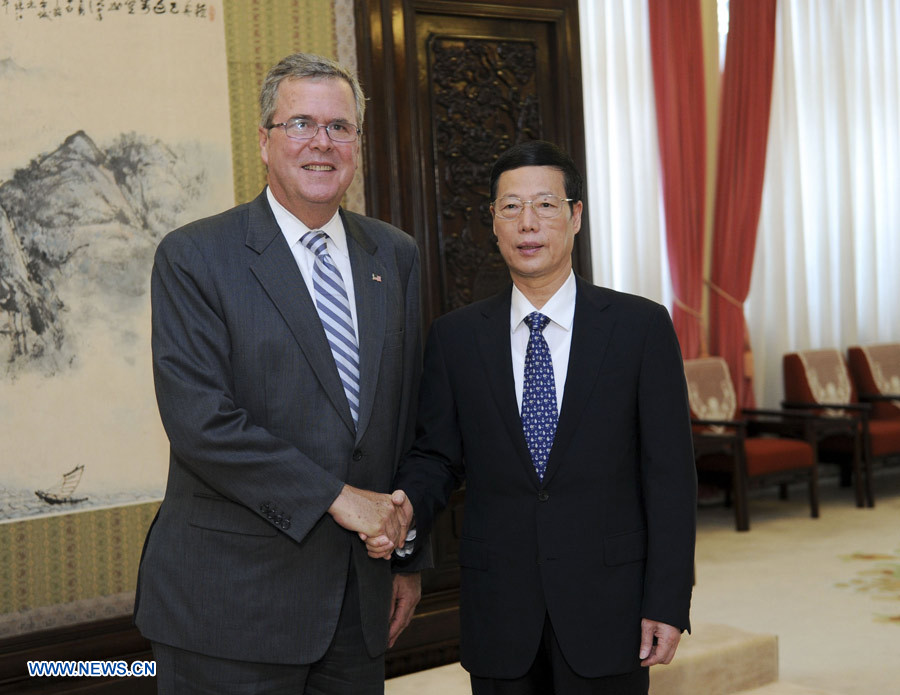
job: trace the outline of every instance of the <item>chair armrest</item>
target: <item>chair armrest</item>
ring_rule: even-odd
[[[740,409],[743,415],[754,417],[781,418],[785,418],[802,420],[807,419],[818,419],[823,416],[814,412],[810,412],[798,409],[794,410],[762,409]]]
[[[868,423],[872,405],[868,403],[844,403],[840,404],[801,402],[782,401],[782,406],[787,409],[798,408],[813,410],[811,414],[815,417],[810,423],[812,433],[819,441],[836,434],[858,436],[858,431],[861,426],[864,437],[868,436]],[[814,411],[823,409],[844,410],[842,415],[827,415]]]
[[[804,411],[787,411],[763,409],[742,409],[741,413],[747,417],[747,426],[746,430],[748,436],[771,435],[782,437],[798,439],[810,439],[810,428],[821,416]]]
[[[870,403],[828,403],[804,402],[782,401],[782,408],[789,409],[820,410],[825,409],[855,411],[864,415],[868,413],[873,409]]]
[[[900,394],[860,394],[859,397],[861,401],[873,402],[896,401],[894,400],[900,401]]]
[[[727,427],[742,430],[746,428],[746,420],[722,420],[706,419],[692,418],[691,421],[693,425],[716,427]]]
[[[742,413],[749,416],[751,421],[756,417],[769,418],[772,420],[782,419],[791,420],[797,423],[806,422],[811,423],[814,428],[822,424],[845,423],[848,427],[859,421],[859,417],[852,414],[848,414],[843,416],[833,415],[825,415],[819,412],[814,412],[806,410],[774,410],[742,409]]]
[[[742,409],[742,413],[749,416],[748,425],[748,433],[752,436],[758,434],[775,434],[791,438],[820,439],[837,433],[853,433],[861,421],[866,419],[865,411],[861,416],[851,413],[844,415],[826,415],[819,412],[811,412],[807,410],[780,410]]]
[[[692,438],[695,457],[700,458],[710,455],[722,454],[733,456],[737,450],[742,449],[746,433],[746,423],[741,420],[708,420],[692,418],[692,426],[717,427],[726,427],[728,431],[692,430]]]

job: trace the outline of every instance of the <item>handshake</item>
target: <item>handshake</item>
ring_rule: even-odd
[[[389,559],[395,549],[403,548],[413,519],[413,508],[406,495],[402,490],[396,490],[391,495],[365,490],[345,484],[342,491],[332,504],[328,511],[339,525],[358,534],[366,544],[368,555],[373,558]]]

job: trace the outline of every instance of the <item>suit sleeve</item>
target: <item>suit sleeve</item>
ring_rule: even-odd
[[[422,348],[420,314],[420,263],[417,247],[406,287],[406,315],[407,319],[405,332],[407,362],[404,366],[404,376],[405,382],[403,391],[405,402],[400,414],[400,429],[398,461],[402,460],[402,455],[411,448],[415,438],[417,397],[422,375]],[[413,552],[405,557],[394,555],[391,560],[393,573],[411,573],[431,568],[433,564],[430,541],[423,527],[420,531],[417,521],[416,539],[413,543]]]
[[[439,319],[432,326],[426,343],[422,380],[419,392],[419,405],[415,443],[401,462],[395,481],[395,487],[404,490],[412,503],[416,518],[417,533],[429,534],[438,513],[445,507],[453,490],[460,485],[464,477],[461,437],[457,414],[457,407],[440,338],[441,323]]]
[[[434,519],[447,504],[453,491],[461,484],[465,476],[462,453],[462,443],[455,399],[440,337],[441,321],[437,320],[432,326],[425,345],[425,357],[419,396],[419,404],[415,443],[401,462],[393,485],[407,494],[415,512],[417,533],[428,535],[434,524]]]
[[[292,519],[272,521],[295,540],[302,540],[332,504],[344,482],[309,459],[293,446],[253,423],[245,410],[235,401],[230,359],[233,348],[225,313],[217,293],[217,289],[203,252],[186,234],[175,232],[167,236],[157,250],[151,281],[153,372],[160,415],[175,458],[203,482],[223,496],[265,516],[263,505],[292,510]]]
[[[659,306],[651,320],[643,352],[639,381],[639,416],[640,420],[641,472],[648,527],[648,547],[642,617],[689,630],[689,612],[693,581],[697,483],[689,411],[682,359],[674,328],[664,307]]]

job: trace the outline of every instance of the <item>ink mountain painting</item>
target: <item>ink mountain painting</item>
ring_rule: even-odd
[[[198,215],[202,208],[211,155],[191,146],[176,147],[135,133],[121,134],[102,149],[82,130],[68,136],[56,150],[37,157],[0,184],[0,381],[15,381],[21,374],[32,373],[48,377],[77,368],[91,346],[91,335],[99,331],[111,338],[117,352],[127,358],[145,329],[134,325],[134,317],[146,303],[153,253],[162,235]]]

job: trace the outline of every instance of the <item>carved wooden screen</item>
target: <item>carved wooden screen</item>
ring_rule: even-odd
[[[439,251],[439,286],[442,310],[450,310],[493,294],[509,282],[508,272],[494,242],[490,212],[489,177],[491,165],[503,151],[519,141],[540,138],[542,133],[538,91],[538,45],[532,41],[511,41],[434,35],[427,39],[429,89],[437,213],[435,229]]]
[[[376,0],[359,4],[360,72],[370,101],[366,129],[365,157],[369,214],[392,222],[417,238],[424,255],[426,328],[437,315],[492,294],[510,280],[493,240],[489,207],[489,170],[499,154],[516,142],[531,139],[549,139],[566,149],[584,171],[584,134],[576,0],[534,0],[515,3],[503,0],[490,3],[429,0]],[[590,279],[587,217],[576,240],[575,271]]]
[[[494,242],[489,207],[489,171],[497,157],[512,144],[531,139],[546,139],[566,149],[583,172],[585,168],[577,0],[494,0],[488,3],[439,0],[357,0],[357,31],[360,77],[369,98],[364,137],[367,213],[395,224],[415,237],[423,254],[423,315],[425,331],[434,318],[450,310],[491,295],[509,282],[509,275]],[[388,655],[387,669],[390,676],[458,659],[458,546],[465,490],[455,492],[446,511],[437,519],[432,534],[435,568],[423,576],[423,599],[412,623]],[[587,216],[576,239],[575,271],[590,280]]]

